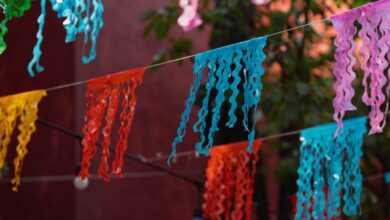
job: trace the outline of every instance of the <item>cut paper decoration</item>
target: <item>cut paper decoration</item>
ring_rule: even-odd
[[[193,81],[190,91],[189,97],[185,103],[185,110],[181,116],[181,122],[177,131],[177,135],[172,144],[172,151],[170,159],[176,154],[176,147],[178,143],[182,142],[192,107],[195,101],[204,70],[208,72],[208,81],[206,85],[206,94],[203,100],[201,108],[198,113],[198,121],[193,127],[193,131],[200,134],[200,140],[196,145],[196,149],[200,154],[209,155],[210,150],[213,145],[214,133],[219,130],[218,124],[220,120],[220,114],[221,106],[225,100],[225,96],[228,92],[232,92],[229,99],[230,109],[228,113],[230,121],[226,122],[226,127],[233,128],[237,121],[236,113],[238,104],[238,96],[240,93],[238,86],[241,82],[244,85],[241,93],[244,99],[241,109],[244,115],[243,124],[245,128],[249,133],[248,152],[251,152],[251,147],[255,137],[255,123],[250,123],[250,110],[256,110],[257,106],[260,101],[262,91],[262,87],[261,77],[265,74],[261,63],[265,60],[265,55],[263,51],[267,38],[262,37],[216,49],[199,54],[195,57]],[[206,118],[209,113],[212,119],[211,125],[206,135]],[[216,99],[210,100],[210,95],[212,90],[217,90]],[[209,103],[215,103],[210,113],[209,111]]]
[[[112,172],[117,176],[122,177],[123,158],[128,144],[128,137],[135,111],[137,96],[136,96],[139,86],[141,85],[145,68],[137,68],[118,73],[97,78],[88,81],[86,95],[86,103],[85,124],[82,129],[84,136],[82,143],[83,146],[82,155],[81,169],[79,173],[80,178],[83,180],[88,176],[90,176],[89,169],[91,165],[91,161],[97,151],[97,143],[101,132],[102,136],[102,141],[101,145],[102,151],[98,173],[105,181],[109,181],[108,171],[109,167],[108,162],[110,155],[111,135],[117,113],[119,111],[120,126],[119,127],[119,139],[116,145],[115,156],[112,165]]]
[[[183,11],[182,15],[179,16],[178,21],[177,21],[179,26],[181,26],[184,31],[190,31],[195,28],[201,25],[202,24],[202,20],[198,14],[197,12],[198,4],[198,0],[180,0],[179,4]]]
[[[390,185],[390,172],[389,172],[385,174],[385,182]]]
[[[63,25],[66,31],[65,43],[75,41],[77,34],[84,34],[82,62],[87,64],[96,58],[96,49],[97,41],[100,31],[103,26],[103,20],[102,16],[103,12],[103,4],[101,0],[58,0],[48,0],[51,2],[52,8],[57,14],[58,18],[64,18]],[[38,19],[39,28],[37,34],[37,42],[33,51],[33,57],[28,66],[28,71],[31,77],[35,75],[34,71],[41,72],[45,69],[39,64],[41,54],[42,56],[41,46],[43,39],[43,34],[42,36],[46,13],[46,0],[41,0],[41,13]],[[90,46],[89,54],[85,54],[86,48],[90,42]]]
[[[356,107],[351,103],[355,93],[352,84],[356,76],[353,68],[357,61],[353,54],[357,46],[354,37],[357,32],[363,43],[360,52],[364,58],[361,67],[364,72],[363,82],[364,92],[362,99],[365,104],[372,109],[368,115],[371,127],[369,134],[379,133],[383,131],[386,121],[385,115],[388,110],[388,99],[390,95],[390,73],[388,68],[390,59],[390,16],[389,12],[390,8],[390,0],[382,0],[365,5],[335,16],[331,17],[332,23],[338,34],[335,40],[336,50],[335,57],[336,63],[333,72],[337,80],[333,87],[336,94],[333,104],[335,111],[334,118],[338,124],[338,128],[335,134],[336,137],[339,130],[343,127],[342,120],[346,112],[356,110]],[[354,24],[358,23],[361,27],[360,32]],[[387,83],[384,95],[383,91],[384,87]]]
[[[5,53],[3,52],[7,49],[7,45],[4,39],[5,36],[8,32],[7,23],[15,17],[19,17],[23,16],[24,12],[30,9],[31,7],[31,0],[0,0],[0,6],[2,9],[4,14],[4,18],[0,23],[0,54]]]
[[[24,158],[27,154],[27,147],[32,135],[36,129],[35,122],[38,117],[38,105],[42,98],[47,95],[45,90],[38,90],[4,97],[0,97],[0,169],[4,166],[8,150],[8,145],[10,144],[12,135],[17,124],[18,121],[19,123],[18,127],[19,133],[17,137],[18,143],[16,149],[17,155],[14,161],[14,177],[11,182],[15,186],[11,189],[16,192],[20,183],[20,177],[23,165]]]
[[[248,143],[244,142],[215,146],[211,151],[206,171],[206,178],[203,209],[203,215],[205,219],[251,219],[252,206],[253,202],[254,183],[256,170],[256,165],[259,159],[258,153],[261,147],[262,143],[259,139],[253,142],[253,154],[248,153],[246,150]]]
[[[296,213],[295,219],[330,219],[340,216],[340,209],[347,216],[358,215],[362,188],[362,176],[360,168],[360,161],[363,154],[362,149],[363,138],[366,131],[366,117],[344,120],[344,127],[336,138],[332,137],[337,127],[337,123],[332,123],[306,129],[301,134],[300,159],[300,164],[298,170],[298,185]],[[341,207],[341,197],[342,197],[345,205]],[[327,193],[323,192],[325,187],[328,189]],[[327,217],[325,218],[325,212]]]
[[[296,210],[297,202],[297,197],[296,195],[291,198],[292,200],[292,208],[293,206],[292,216],[296,216],[296,214],[297,208]],[[329,218],[328,214],[325,209],[324,216],[324,218],[322,219],[331,220],[341,220],[341,217],[337,217]],[[323,191],[324,194],[327,194],[328,192],[327,188],[324,188]],[[312,191],[312,194],[311,201],[313,201],[314,194]],[[329,203],[328,202],[328,201],[325,197],[325,204]],[[306,219],[314,219],[309,217]],[[311,209],[308,211],[312,211],[312,207]],[[295,218],[298,219],[300,218]]]

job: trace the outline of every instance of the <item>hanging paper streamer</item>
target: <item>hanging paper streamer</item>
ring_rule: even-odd
[[[24,13],[26,11],[30,9],[31,7],[31,0],[0,0],[0,6],[2,9],[4,14],[4,18],[0,23],[0,31],[1,29],[0,36],[0,54],[1,54],[5,51],[7,47],[6,43],[4,39],[5,36],[8,32],[7,24],[12,18],[17,17],[21,17]]]
[[[100,31],[103,26],[103,20],[102,16],[103,12],[103,5],[101,0],[50,0],[53,9],[57,14],[58,18],[64,18],[63,25],[66,31],[66,35],[65,42],[73,42],[78,34],[84,34],[82,62],[87,63],[91,62],[96,56],[96,49],[97,39]],[[41,0],[41,14],[38,19],[39,28],[37,35],[37,42],[33,51],[33,57],[29,64],[28,69],[30,76],[35,76],[35,70],[38,72],[42,72],[43,68],[39,63],[42,52],[41,51],[41,46],[43,39],[43,34],[42,36],[46,13],[46,0]],[[90,51],[88,55],[84,54],[86,47],[90,42]]]
[[[297,200],[298,200],[296,195],[291,198],[292,200],[292,205],[293,209],[292,214],[294,216],[296,216],[297,210]],[[322,219],[331,220],[341,220],[341,218],[340,216],[331,218],[329,218],[328,214],[325,209],[324,213],[324,218]],[[327,188],[324,188],[323,191],[324,194],[326,195],[328,192]],[[312,194],[311,201],[313,201],[314,193],[313,191]],[[327,198],[325,198],[325,204],[329,203],[328,202]],[[314,209],[312,208],[308,210],[310,212]],[[306,218],[309,219],[314,219],[312,218]],[[299,219],[298,217],[295,219]]]
[[[189,31],[201,25],[202,21],[200,17],[197,12],[198,4],[198,0],[180,0],[179,4],[183,11],[182,15],[178,18],[178,25],[181,26],[184,31]]]
[[[107,182],[109,178],[107,173],[109,168],[108,161],[110,155],[111,135],[114,123],[118,110],[119,110],[120,127],[119,128],[119,138],[116,147],[115,157],[112,166],[112,172],[118,176],[122,177],[123,158],[124,154],[127,149],[128,136],[131,129],[131,125],[135,111],[136,101],[136,93],[142,81],[145,68],[138,68],[90,80],[87,85],[86,98],[86,103],[85,124],[82,130],[84,134],[84,138],[82,141],[83,149],[82,153],[83,155],[80,174],[79,175],[83,180],[88,176],[90,176],[89,169],[91,165],[91,161],[97,151],[97,143],[101,132],[102,135],[102,154],[98,171],[100,176]]]
[[[29,143],[30,139],[36,128],[35,126],[35,122],[37,118],[38,109],[38,105],[42,97],[46,96],[46,91],[42,90],[33,91],[4,97],[0,98],[0,169],[4,166],[9,144],[10,144],[12,135],[17,124],[19,122],[18,128],[19,132],[17,139],[18,139],[18,144],[16,148],[17,156],[14,160],[15,171],[14,172],[14,178],[12,179],[13,191],[17,191],[20,184],[20,177],[23,164],[23,160],[27,153],[27,144]]]
[[[388,110],[388,99],[390,95],[390,85],[389,81],[390,77],[389,67],[390,53],[389,49],[390,45],[390,0],[382,0],[356,8],[331,18],[333,24],[338,34],[335,40],[335,44],[337,48],[335,55],[336,64],[334,68],[334,74],[337,80],[333,87],[336,94],[333,104],[335,111],[334,118],[338,123],[338,128],[335,134],[337,136],[338,132],[342,127],[342,120],[346,111],[356,110],[356,108],[352,103],[352,99],[354,95],[354,91],[352,83],[356,77],[353,68],[357,61],[353,54],[356,47],[356,43],[353,39],[357,32],[356,23],[360,24],[361,28],[358,34],[363,42],[360,52],[364,57],[361,67],[364,72],[363,82],[364,92],[362,99],[365,104],[370,106],[371,110],[369,116],[371,127],[369,134],[379,133],[382,132],[385,125],[385,115]],[[387,83],[386,95],[381,91]],[[385,103],[385,109],[382,108]]]
[[[248,143],[244,142],[224,145],[214,147],[211,151],[207,167],[206,174],[205,192],[204,196],[203,213],[205,219],[251,219],[252,206],[253,202],[252,197],[253,195],[254,179],[256,171],[256,164],[259,158],[258,153],[261,147],[261,141],[255,140],[253,146],[254,154],[249,154],[246,150]]]
[[[260,100],[262,89],[261,77],[265,74],[262,66],[265,56],[263,49],[266,43],[267,38],[263,37],[208,51],[195,56],[193,83],[190,90],[190,95],[185,104],[186,108],[181,117],[181,123],[177,132],[177,137],[173,140],[171,158],[176,154],[176,145],[183,140],[186,126],[191,110],[196,98],[196,94],[200,86],[203,72],[208,70],[208,81],[206,85],[206,95],[203,100],[202,106],[198,113],[198,121],[193,127],[194,132],[199,133],[201,137],[200,141],[196,144],[196,148],[200,154],[208,155],[213,143],[214,133],[219,130],[218,125],[220,118],[220,110],[222,105],[225,100],[225,95],[228,91],[232,91],[229,100],[230,108],[229,113],[229,120],[225,125],[230,128],[235,126],[237,119],[235,113],[237,109],[237,99],[239,92],[238,86],[243,80],[243,90],[244,102],[241,109],[244,115],[243,124],[246,129],[249,133],[248,137],[249,141],[248,146],[248,151],[251,152],[251,148],[255,135],[255,123],[250,123],[249,122],[249,110],[255,110]],[[209,113],[212,117],[212,122],[207,134],[205,134],[206,124],[206,118]],[[215,100],[210,100],[210,94],[213,89],[217,90],[217,94]],[[211,111],[208,110],[209,102],[214,102],[215,104]],[[248,127],[252,124],[252,128]]]
[[[342,209],[344,214],[348,216],[357,215],[359,206],[362,188],[362,175],[360,169],[360,160],[363,154],[362,149],[363,138],[366,131],[365,123],[367,119],[363,117],[344,121],[344,126],[337,138],[333,138],[333,134],[337,128],[337,123],[332,123],[307,129],[301,133],[300,160],[300,165],[298,171],[299,178],[297,182],[298,188],[297,197],[298,199],[295,219],[331,219],[340,216],[341,203],[341,195],[344,202]],[[326,186],[328,190],[327,194],[323,191]],[[325,212],[328,217],[325,218]]]

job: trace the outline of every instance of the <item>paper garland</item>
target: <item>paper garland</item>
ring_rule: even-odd
[[[35,122],[37,118],[38,109],[38,105],[41,99],[46,95],[46,91],[42,90],[33,91],[4,97],[0,98],[0,169],[3,167],[7,156],[8,146],[11,142],[11,138],[18,121],[21,123],[17,126],[19,131],[18,140],[18,144],[16,148],[17,156],[14,160],[15,171],[14,172],[14,177],[12,181],[13,186],[12,190],[17,191],[20,184],[20,177],[24,158],[27,154],[27,144],[29,143],[30,139],[36,128],[35,126]]]
[[[83,33],[84,33],[82,63],[90,63],[96,56],[96,49],[97,39],[100,31],[103,26],[103,20],[102,16],[103,12],[103,4],[101,0],[50,0],[53,9],[59,18],[65,18],[63,25],[66,31],[66,35],[65,42],[71,42],[75,40],[77,35]],[[31,77],[35,75],[34,71],[41,72],[45,69],[39,64],[41,54],[42,56],[41,46],[43,39],[43,34],[42,36],[46,13],[46,0],[41,0],[41,13],[38,19],[39,28],[37,34],[37,42],[33,51],[33,57],[28,66],[28,71]],[[89,55],[84,54],[86,47],[89,42],[91,42]]]
[[[3,10],[4,15],[4,19],[0,22],[0,54],[1,54],[7,49],[7,45],[4,39],[5,36],[8,32],[7,23],[15,17],[21,17],[24,13],[26,11],[30,9],[31,7],[31,0],[0,0],[0,6]]]
[[[362,149],[363,138],[366,131],[365,123],[367,119],[363,117],[344,121],[344,127],[340,132],[338,137],[334,139],[333,134],[337,127],[336,123],[327,124],[307,129],[301,133],[300,160],[298,171],[299,178],[297,182],[298,188],[297,196],[298,200],[296,209],[297,211],[295,219],[324,219],[324,212],[329,219],[340,216],[341,202],[340,198],[342,195],[344,203],[343,212],[346,216],[357,215],[360,202],[362,187],[362,175],[360,169],[360,160],[363,154]],[[324,189],[327,185],[328,191],[326,195]]]
[[[261,147],[262,141],[256,140],[253,144],[253,154],[248,153],[246,150],[248,143],[244,142],[222,145],[214,147],[211,151],[206,171],[206,178],[203,211],[203,215],[205,219],[247,219],[247,220],[251,219],[252,206],[253,202],[252,196],[253,196],[254,177],[256,172],[256,164],[259,158],[258,153]]]
[[[119,134],[119,138],[116,147],[115,157],[112,166],[112,172],[116,175],[122,177],[123,158],[124,154],[127,149],[127,139],[130,131],[136,104],[136,93],[142,81],[145,68],[138,68],[90,80],[87,85],[86,98],[86,105],[85,124],[82,130],[84,134],[84,138],[82,142],[83,147],[81,169],[79,175],[83,180],[88,176],[90,176],[89,169],[91,165],[91,161],[97,151],[97,144],[101,131],[103,138],[101,146],[102,150],[102,154],[98,171],[100,176],[107,182],[109,178],[107,173],[109,168],[108,161],[110,154],[111,135],[119,105],[120,109],[119,117],[120,121]]]
[[[363,42],[360,52],[364,57],[361,67],[364,72],[363,84],[364,92],[362,99],[365,104],[371,107],[369,116],[371,127],[369,134],[379,133],[382,132],[386,122],[385,115],[388,110],[388,99],[390,95],[390,73],[388,69],[390,57],[390,12],[390,0],[381,0],[346,12],[331,18],[334,27],[338,33],[335,43],[337,47],[335,55],[336,64],[334,68],[334,74],[337,80],[333,87],[336,93],[333,103],[335,110],[334,118],[338,123],[338,127],[335,136],[342,127],[342,120],[346,111],[356,110],[356,107],[351,103],[354,96],[354,91],[352,83],[356,77],[353,67],[357,61],[353,54],[357,44],[354,40],[357,30],[355,23],[359,23],[362,27],[358,34]],[[385,95],[383,92],[383,88],[387,83]],[[381,109],[385,103],[385,110]]]
[[[196,94],[200,86],[203,72],[208,70],[208,81],[206,85],[206,95],[203,100],[202,106],[198,113],[198,121],[193,127],[194,132],[199,133],[201,137],[200,141],[196,145],[197,151],[201,154],[208,155],[213,143],[214,133],[219,130],[218,125],[220,118],[220,110],[222,105],[225,100],[225,93],[230,90],[232,94],[229,99],[230,108],[229,113],[229,120],[225,125],[230,128],[235,126],[237,119],[235,112],[237,109],[237,98],[240,92],[238,86],[241,81],[241,74],[244,76],[243,89],[244,102],[241,110],[244,114],[243,125],[249,133],[248,137],[249,141],[248,146],[248,151],[251,152],[251,148],[255,135],[255,122],[249,129],[249,109],[256,109],[260,99],[262,88],[261,78],[264,73],[262,66],[265,56],[263,49],[266,43],[267,38],[263,37],[235,44],[198,54],[195,58],[194,69],[193,83],[191,87],[189,97],[185,103],[186,108],[181,117],[181,122],[177,131],[177,135],[172,144],[172,151],[170,159],[176,154],[176,145],[183,140],[186,126],[191,110],[196,98]],[[205,120],[208,114],[212,115],[212,123],[207,135],[205,134],[206,122]],[[210,100],[210,94],[212,89],[216,89],[218,94],[214,100]],[[208,109],[209,102],[216,102],[210,113]]]

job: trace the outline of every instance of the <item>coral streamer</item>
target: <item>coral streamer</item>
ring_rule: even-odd
[[[332,135],[337,128],[338,124],[332,123],[323,125],[307,129],[301,133],[300,160],[300,165],[298,169],[299,178],[297,182],[298,187],[295,219],[331,219],[340,217],[341,201],[342,190],[344,205],[342,209],[344,214],[350,216],[358,214],[358,208],[360,201],[362,186],[362,175],[360,169],[360,160],[362,156],[362,150],[363,138],[366,131],[365,123],[367,119],[363,117],[344,121],[344,128],[336,139]],[[329,187],[326,194],[324,191],[325,186]]]
[[[207,219],[227,219],[225,220],[234,219],[250,219],[251,215],[253,201],[252,200],[253,193],[254,177],[256,170],[256,164],[259,158],[258,153],[261,147],[262,142],[259,140],[255,140],[253,146],[254,154],[249,154],[246,150],[248,142],[244,142],[222,145],[214,147],[211,151],[206,172],[206,178],[203,211],[204,217]]]
[[[195,145],[198,152],[205,155],[209,155],[210,150],[213,145],[214,135],[219,129],[218,125],[221,117],[220,113],[222,105],[225,101],[226,93],[231,92],[229,100],[230,108],[228,112],[229,120],[225,125],[230,128],[234,127],[237,122],[236,112],[238,107],[238,96],[240,92],[238,88],[239,83],[242,81],[243,89],[242,96],[245,97],[241,107],[244,117],[243,124],[248,133],[248,141],[247,151],[251,152],[251,148],[255,135],[255,123],[249,123],[251,110],[255,111],[260,101],[262,91],[262,87],[261,77],[265,74],[262,66],[265,56],[263,49],[265,46],[267,38],[262,37],[209,51],[200,54],[195,57],[193,83],[191,87],[190,94],[185,104],[186,108],[181,117],[181,122],[177,131],[177,135],[172,144],[172,151],[170,159],[175,155],[177,143],[182,142],[185,132],[191,110],[196,98],[196,94],[199,88],[203,71],[208,71],[208,81],[206,84],[206,94],[202,102],[202,105],[198,113],[198,120],[193,127],[193,131],[200,134],[200,141]],[[207,126],[206,117],[211,115],[211,123],[208,124],[209,128],[207,133]],[[213,101],[211,94],[213,90],[218,91]],[[209,113],[210,104],[214,105]]]
[[[83,152],[82,164],[79,176],[83,179],[90,175],[89,171],[92,159],[96,153],[97,149],[97,142],[102,132],[103,140],[101,145],[102,151],[98,173],[105,181],[109,181],[108,171],[109,167],[108,162],[110,155],[111,134],[113,129],[115,119],[120,103],[121,111],[119,118],[120,119],[119,138],[117,144],[115,157],[112,168],[114,174],[122,177],[123,155],[127,148],[127,138],[129,134],[136,104],[136,93],[142,82],[143,75],[146,69],[144,68],[138,68],[90,80],[88,86],[86,93],[86,103],[85,124],[82,129],[84,136],[82,142],[83,148]],[[120,102],[121,97],[122,101]]]
[[[45,90],[39,90],[3,97],[0,100],[0,151],[0,170],[4,165],[7,154],[7,149],[18,120],[20,121],[18,126],[19,134],[17,138],[18,140],[18,144],[16,148],[17,156],[14,160],[14,164],[15,168],[14,173],[14,177],[11,182],[14,184],[12,191],[18,191],[18,187],[20,184],[20,177],[23,165],[24,158],[27,154],[27,146],[30,141],[32,135],[36,129],[35,124],[38,112],[38,105],[42,98],[47,95]]]
[[[364,72],[363,81],[364,92],[362,98],[363,102],[371,108],[369,116],[371,128],[369,134],[379,133],[382,132],[386,122],[385,115],[388,110],[388,99],[390,95],[390,74],[389,70],[390,34],[390,16],[388,12],[390,8],[390,0],[381,0],[346,12],[331,18],[333,24],[338,34],[335,42],[337,49],[335,54],[336,64],[334,68],[334,74],[337,80],[333,87],[336,93],[336,97],[333,102],[335,110],[334,118],[338,123],[338,128],[335,133],[336,137],[342,126],[342,120],[346,111],[357,110],[351,102],[354,95],[354,90],[351,84],[355,78],[355,74],[353,68],[356,63],[356,59],[353,54],[357,44],[354,40],[357,30],[355,26],[356,23],[360,24],[361,28],[358,34],[363,43],[360,53],[364,56],[364,60],[361,64],[361,68]],[[387,83],[386,94],[382,92]]]

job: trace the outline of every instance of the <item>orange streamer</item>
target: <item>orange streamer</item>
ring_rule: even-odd
[[[98,170],[99,175],[106,181],[109,181],[108,171],[109,169],[108,161],[110,154],[111,135],[116,115],[119,107],[121,108],[119,116],[120,120],[119,136],[112,168],[113,173],[118,176],[122,177],[123,158],[124,154],[127,149],[127,138],[131,129],[131,125],[134,114],[136,103],[136,92],[142,82],[143,75],[146,69],[143,68],[129,70],[106,76],[93,79],[88,82],[86,94],[86,103],[85,124],[82,129],[85,138],[82,140],[83,150],[83,157],[79,176],[83,179],[90,175],[89,171],[92,160],[97,151],[97,143],[101,133],[103,137],[102,144],[102,155],[100,159],[100,164]],[[120,102],[121,97],[122,101]]]
[[[203,214],[206,219],[217,220],[222,219],[227,220],[231,219],[233,220],[250,219],[251,215],[253,200],[252,201],[254,180],[256,169],[256,164],[259,160],[258,153],[261,147],[262,142],[260,140],[256,140],[253,145],[253,154],[247,153],[248,142],[243,142],[217,146],[212,148],[206,172],[206,176],[207,180],[205,184],[206,191],[204,195]]]
[[[36,91],[32,91],[0,98],[0,169],[4,166],[10,141],[18,120],[21,122],[18,127],[19,131],[19,135],[17,136],[18,144],[16,148],[17,156],[14,160],[14,164],[15,168],[14,173],[14,177],[11,182],[14,184],[12,190],[16,192],[20,183],[20,177],[24,158],[27,154],[27,147],[32,135],[36,129],[35,124],[38,112],[38,105],[42,98],[47,95],[45,90],[38,90]]]

